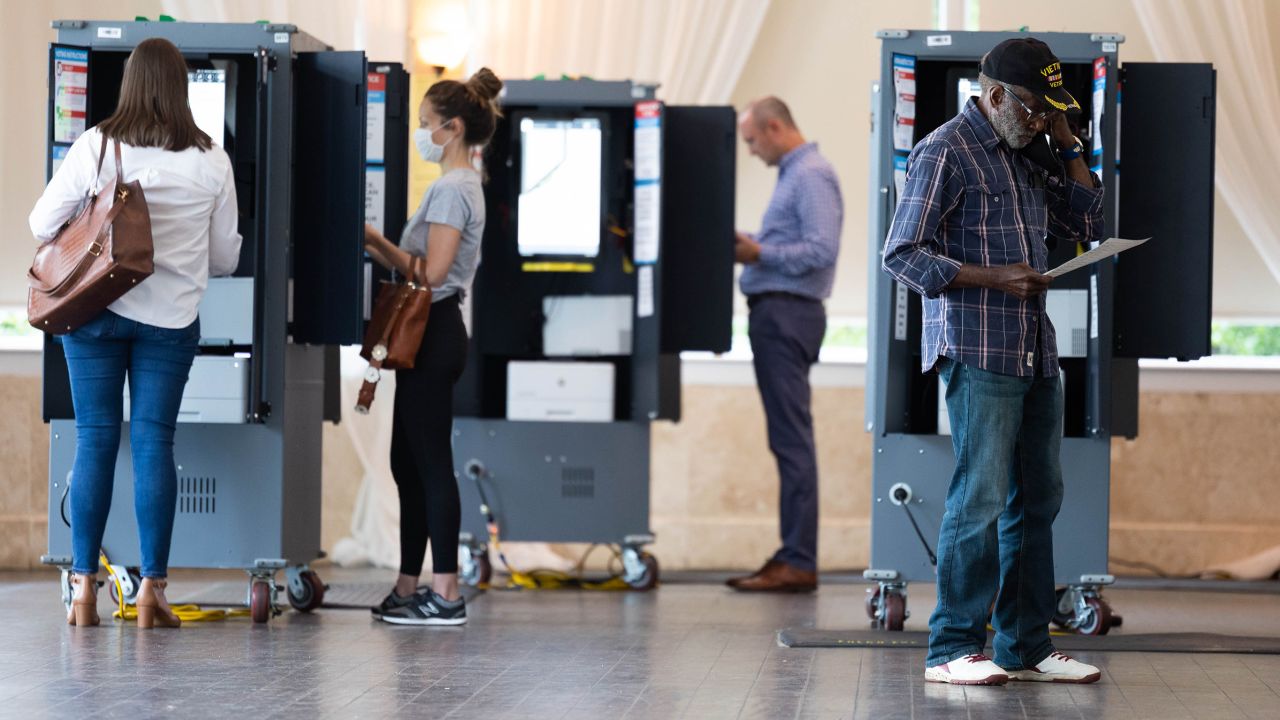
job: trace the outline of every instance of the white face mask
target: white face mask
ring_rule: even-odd
[[[414,136],[414,141],[420,155],[425,162],[439,163],[443,159],[445,147],[456,138],[451,138],[442,145],[434,143],[433,136],[434,132],[442,128],[443,124],[435,129],[419,128],[415,129]]]

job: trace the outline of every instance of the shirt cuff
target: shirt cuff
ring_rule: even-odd
[[[775,266],[779,261],[778,254],[778,247],[769,245],[760,245],[759,255],[756,264],[767,267]]]
[[[1065,177],[1064,184],[1067,204],[1075,212],[1086,215],[1100,210],[1104,193],[1100,179],[1091,172],[1092,187],[1087,186],[1069,177]]]
[[[960,262],[951,258],[935,254],[934,259],[922,280],[922,286],[925,297],[932,299],[941,295],[954,280],[958,273],[961,266]]]

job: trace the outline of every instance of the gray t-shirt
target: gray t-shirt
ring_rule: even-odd
[[[430,225],[436,223],[450,226],[461,231],[460,245],[442,286],[433,289],[433,303],[455,295],[464,296],[471,285],[479,265],[486,212],[480,173],[466,168],[451,171],[443,175],[430,186],[417,209],[406,225],[400,240],[400,248],[414,255],[426,256]]]

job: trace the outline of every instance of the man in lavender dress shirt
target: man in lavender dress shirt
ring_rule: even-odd
[[[809,369],[817,360],[826,327],[825,300],[832,290],[843,216],[843,205],[838,180],[832,167],[801,134],[784,102],[769,96],[754,102],[740,116],[739,130],[751,153],[779,171],[777,184],[757,235],[737,234],[736,259],[745,265],[739,281],[749,305],[749,332],[756,376],[766,415],[769,446],[776,459],[780,478],[780,524],[782,548],[754,575],[731,579],[728,586],[740,591],[807,592],[817,588],[818,476],[810,403]]]

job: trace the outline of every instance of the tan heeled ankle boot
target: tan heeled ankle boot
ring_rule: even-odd
[[[182,621],[170,608],[163,592],[167,586],[167,581],[143,577],[136,601],[138,628],[149,629],[155,626],[174,628],[180,627]]]
[[[72,574],[70,581],[73,587],[73,594],[71,606],[67,619],[68,624],[74,626],[95,626],[100,624],[100,618],[97,611],[97,590],[96,575],[84,575]]]

